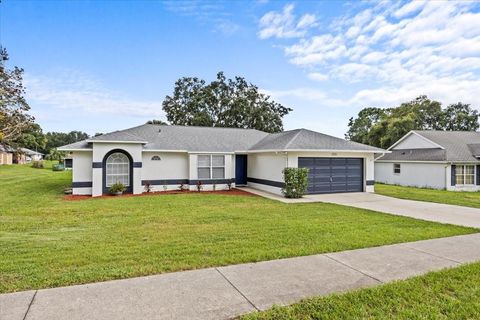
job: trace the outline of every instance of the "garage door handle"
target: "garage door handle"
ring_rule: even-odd
[[[331,176],[330,178],[330,182],[333,182],[333,180]]]

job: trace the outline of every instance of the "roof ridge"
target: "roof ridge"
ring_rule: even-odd
[[[287,149],[288,149],[288,148],[290,145],[298,136],[304,129],[303,128],[299,129],[295,129],[299,131],[294,135],[295,136],[291,138],[293,139],[289,139],[291,140],[286,144],[284,148]],[[293,129],[292,131],[294,131]]]

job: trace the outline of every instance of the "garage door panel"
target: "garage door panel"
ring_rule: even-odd
[[[347,192],[359,192],[363,191],[363,159],[359,158],[299,158],[298,161],[299,167],[305,167],[309,169],[307,193],[324,193]]]

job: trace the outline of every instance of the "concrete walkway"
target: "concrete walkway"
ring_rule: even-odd
[[[247,187],[241,189],[258,195],[267,198],[287,203],[304,203],[323,202],[332,203],[366,209],[397,215],[406,216],[418,219],[436,222],[452,224],[469,227],[480,228],[480,209],[460,206],[436,203],[420,201],[406,200],[370,193],[343,193],[333,194],[307,195],[300,199],[287,199],[281,196]]]
[[[213,268],[90,284],[0,295],[0,319],[5,320],[106,319],[227,319],[246,313],[268,308],[275,304],[289,304],[310,296],[323,295],[376,285],[394,280],[403,279],[435,270],[480,260],[480,234],[467,235],[334,253]]]

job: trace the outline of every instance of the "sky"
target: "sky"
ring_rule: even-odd
[[[45,132],[80,130],[91,134],[119,130],[142,124],[151,119],[166,119],[161,107],[163,99],[172,92],[176,80],[185,76],[196,76],[211,82],[219,71],[224,71],[227,77],[242,76],[278,102],[294,110],[284,118],[284,129],[306,128],[341,137],[346,133],[349,118],[356,116],[363,107],[392,107],[423,94],[446,105],[461,101],[480,109],[480,2],[412,1],[370,1],[366,2],[316,1],[76,1],[23,1],[3,0],[0,4],[0,43],[10,52],[7,67],[18,66],[25,69],[24,80],[32,113]]]

